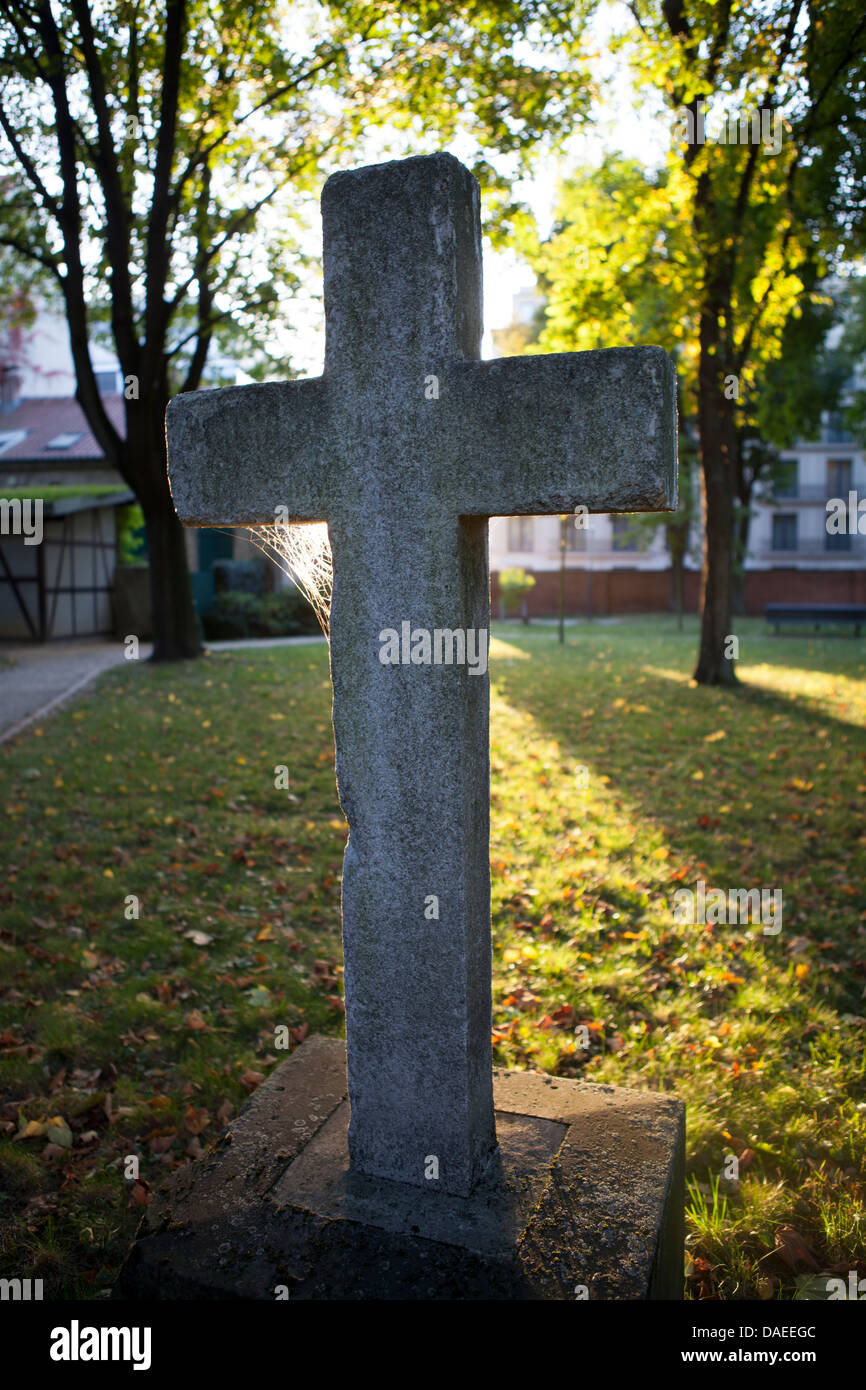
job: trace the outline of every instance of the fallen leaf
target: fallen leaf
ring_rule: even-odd
[[[17,1135],[15,1135],[15,1140],[21,1140],[36,1137],[41,1137],[45,1132],[44,1123],[35,1120],[25,1121],[22,1116],[19,1122],[21,1126]]]
[[[819,1266],[812,1252],[799,1232],[793,1226],[787,1225],[777,1229],[775,1233],[775,1248],[777,1252],[790,1269],[795,1270],[798,1264],[802,1263],[812,1270],[819,1271]]]
[[[188,1106],[184,1118],[184,1125],[189,1134],[198,1135],[206,1128],[210,1121],[209,1112],[205,1109],[198,1111],[193,1106]]]
[[[155,1136],[150,1141],[149,1146],[149,1150],[152,1155],[162,1154],[171,1149],[174,1144],[176,1136],[176,1130],[169,1133]]]
[[[65,1149],[71,1147],[73,1142],[73,1134],[65,1119],[61,1116],[56,1116],[46,1121],[44,1127],[44,1135],[50,1142],[58,1145]]]

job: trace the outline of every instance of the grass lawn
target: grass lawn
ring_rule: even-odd
[[[796,1297],[814,1295],[818,1272],[866,1270],[866,1092],[862,1046],[866,987],[866,835],[861,814],[866,778],[866,650],[850,637],[771,637],[761,621],[739,621],[742,688],[731,694],[690,685],[697,630],[654,619],[571,628],[561,649],[551,628],[499,625],[491,654],[495,1061],[678,1094],[688,1103],[688,1297]],[[178,669],[129,665],[106,674],[83,701],[0,749],[7,852],[0,890],[0,1275],[44,1278],[46,1297],[104,1297],[132,1237],[150,1186],[201,1151],[279,1059],[274,1028],[287,1025],[293,1045],[308,1031],[342,1031],[339,898],[345,826],[336,795],[325,646],[222,653]],[[709,888],[779,888],[784,896],[782,931],[765,936],[761,923],[702,926],[674,920],[674,892],[702,878]],[[275,789],[274,767],[289,767],[291,790]],[[140,1159],[140,1182],[124,1176],[131,1155]]]

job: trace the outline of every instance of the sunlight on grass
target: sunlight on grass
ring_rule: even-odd
[[[519,647],[496,636],[490,636],[489,659],[493,661],[511,661],[515,660],[526,661],[530,660],[530,653]]]
[[[696,683],[688,672],[644,664],[642,669],[645,674],[650,676],[684,685],[689,685],[696,688]]]

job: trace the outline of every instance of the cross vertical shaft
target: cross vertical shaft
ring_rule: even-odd
[[[333,500],[329,521],[334,571],[330,629],[338,787],[350,828],[342,895],[352,1167],[367,1173],[466,1194],[495,1148],[491,1062],[488,680],[464,665],[381,664],[379,634],[386,629],[484,631],[490,629],[486,520],[461,517],[446,503],[453,480],[453,434],[435,390],[451,363],[480,356],[481,266],[477,184],[455,160],[442,157],[381,166],[361,177],[351,173],[330,179],[323,200],[327,342],[325,371],[337,437],[351,441],[351,488]],[[367,442],[368,466],[359,469],[355,449],[359,431]]]

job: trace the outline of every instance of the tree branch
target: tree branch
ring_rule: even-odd
[[[180,91],[183,40],[186,24],[186,0],[167,0],[166,29],[164,43],[163,75],[154,177],[146,251],[145,286],[145,336],[143,369],[149,381],[153,378],[161,355],[163,333],[166,321],[164,295],[170,257],[168,241],[168,223],[171,210],[170,197],[171,174],[175,154]]]
[[[17,160],[21,166],[28,180],[37,193],[43,205],[50,214],[57,217],[58,211],[57,201],[50,195],[41,178],[34,162],[27,153],[8,119],[4,108],[0,103],[0,124]]]
[[[56,263],[47,252],[42,253],[27,243],[6,234],[0,234],[0,245],[6,245],[24,258],[34,261],[50,272],[57,281],[59,285],[63,286],[63,277]]]
[[[89,350],[87,309],[84,288],[84,274],[81,256],[81,209],[78,191],[75,129],[69,108],[64,57],[49,0],[39,0],[37,12],[44,48],[49,61],[48,83],[54,104],[63,196],[57,219],[63,236],[66,271],[62,283],[77,383],[76,396],[95,435],[109,461],[117,467],[120,457],[122,440],[106,412],[97,387]]]
[[[97,128],[97,150],[95,166],[104,199],[106,218],[105,241],[111,273],[112,327],[120,361],[125,372],[137,372],[139,365],[139,346],[136,335],[131,282],[129,274],[129,215],[120,179],[107,102],[104,76],[97,51],[88,0],[70,0],[80,32],[90,92]]]
[[[254,115],[266,109],[283,96],[296,89],[305,81],[332,64],[342,51],[338,48],[329,50],[325,58],[289,83],[285,83],[247,112],[233,122],[231,127],[227,129],[205,146],[197,146],[190,157],[183,171],[179,176],[170,197],[172,213],[176,210],[185,187],[197,168],[206,160],[240,127]]]

